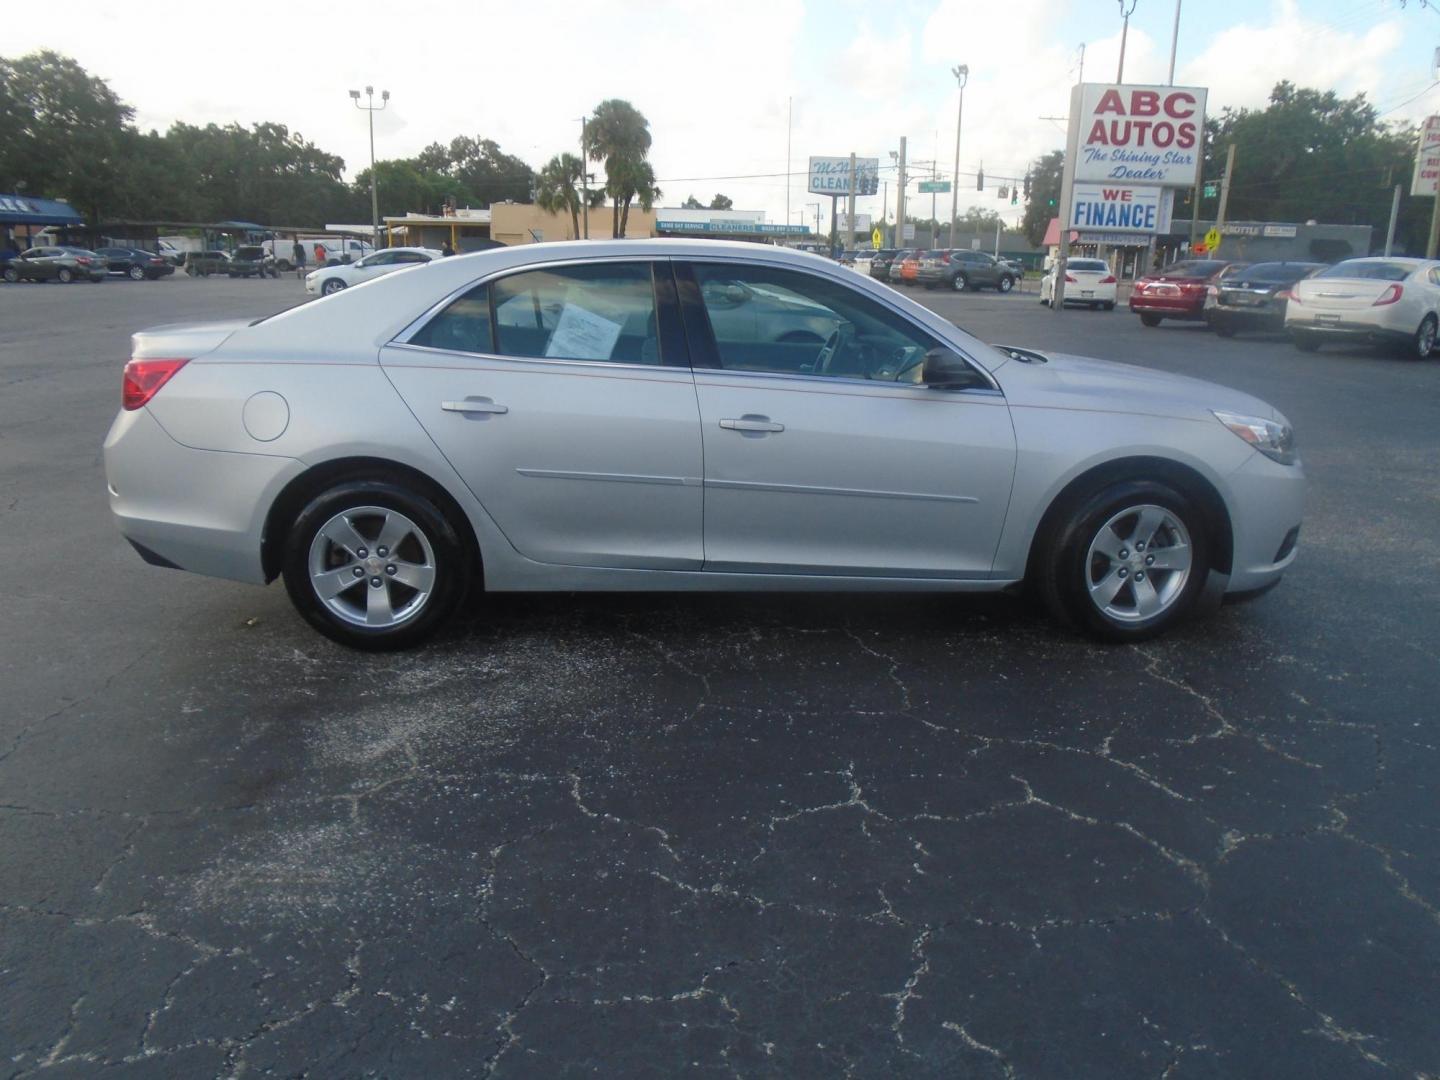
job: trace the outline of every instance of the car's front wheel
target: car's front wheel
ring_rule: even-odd
[[[1433,315],[1426,315],[1417,329],[1413,338],[1411,355],[1416,359],[1427,359],[1435,349],[1437,334],[1437,318]]]
[[[1008,293],[1013,288],[1014,282],[1013,278],[1006,276],[1002,276],[999,280],[997,286],[998,291],[1002,293]]]
[[[347,481],[311,499],[290,526],[284,551],[283,574],[287,591],[298,612],[321,633],[342,644],[369,650],[388,650],[409,647],[432,635],[453,612],[468,590],[472,574],[471,559],[455,525],[435,502],[393,481],[377,480]]]
[[[1159,634],[1186,618],[1203,592],[1210,567],[1209,532],[1202,511],[1180,491],[1156,481],[1127,481],[1107,486],[1079,502],[1065,515],[1039,567],[1041,592],[1053,614],[1099,638],[1119,642],[1140,641]]]
[[[957,273],[951,281],[952,287],[954,291],[961,292],[966,291],[969,287],[969,283],[967,275],[963,273]]]
[[[337,278],[332,277],[326,280],[323,284],[321,289],[322,295],[331,295],[340,291],[346,288],[346,284]]]
[[[3,271],[3,279],[8,283],[16,283],[20,280],[18,271],[14,267],[6,266]]]

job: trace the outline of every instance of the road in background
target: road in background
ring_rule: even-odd
[[[901,596],[507,596],[486,598],[430,648],[400,655],[357,655],[317,637],[291,612],[281,587],[251,588],[144,566],[110,523],[100,458],[131,330],[158,322],[267,313],[304,299],[299,281],[178,280],[0,288],[0,513],[9,573],[0,626],[0,1075],[238,1076],[309,1069],[313,1075],[612,1075],[1148,1077],[1409,1076],[1440,1073],[1440,736],[1435,731],[1440,598],[1440,367],[1354,351],[1302,355],[1283,342],[1219,338],[1189,326],[1144,329],[1127,312],[1050,314],[1029,295],[912,294],[986,339],[1103,356],[1228,383],[1267,398],[1294,420],[1313,489],[1298,562],[1276,592],[1141,648],[1104,647],[1065,634],[1015,600]]]

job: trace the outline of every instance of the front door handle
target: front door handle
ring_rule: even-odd
[[[719,425],[722,429],[747,432],[775,433],[782,432],[786,429],[783,424],[771,421],[768,417],[751,414],[738,418],[727,418],[719,420]]]
[[[508,412],[508,406],[496,403],[488,399],[480,398],[471,398],[459,401],[444,401],[441,406],[443,410],[465,414],[503,414]]]

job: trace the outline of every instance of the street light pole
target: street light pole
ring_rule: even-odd
[[[589,202],[588,181],[589,177],[588,166],[587,117],[580,117],[582,127],[581,142],[581,163],[583,232],[584,239],[588,240],[589,236],[588,227],[588,216]]]
[[[350,90],[348,94],[357,108],[367,111],[369,124],[370,158],[370,187],[372,207],[372,247],[376,249],[380,248],[379,239],[378,191],[375,163],[374,132],[374,112],[383,111],[387,106],[390,95],[388,90],[381,90],[381,106],[373,105],[374,87],[366,85],[365,90],[367,104],[360,104],[360,91]]]
[[[950,246],[954,247],[955,228],[958,217],[958,190],[961,130],[963,119],[963,92],[968,79],[969,70],[967,65],[962,64],[952,68],[952,73],[957,79],[959,86],[959,105],[957,111],[957,129],[955,145],[954,171],[952,178],[952,212],[950,226]]]
[[[1130,16],[1134,11],[1138,0],[1129,0],[1128,9],[1126,0],[1118,0],[1123,19],[1122,28],[1122,36],[1116,82],[1123,83],[1123,73],[1126,45],[1128,33],[1128,21]]]

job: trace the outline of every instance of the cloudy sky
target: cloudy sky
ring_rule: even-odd
[[[138,124],[280,121],[343,158],[352,174],[368,162],[365,117],[351,106],[346,90],[370,84],[393,95],[376,124],[377,155],[398,158],[459,133],[482,133],[535,166],[578,143],[579,118],[605,97],[626,97],[651,119],[653,159],[667,205],[724,191],[740,209],[764,209],[772,222],[786,219],[787,102],[792,111],[789,204],[792,221],[814,220],[803,178],[806,156],[858,154],[882,159],[907,135],[912,162],[939,158],[942,179],[953,169],[957,92],[952,65],[970,66],[960,154],[962,175],[983,168],[992,183],[983,195],[962,178],[961,203],[1013,212],[997,198],[993,178],[1022,175],[1028,160],[1063,144],[1063,115],[1084,42],[1086,79],[1105,82],[1115,77],[1121,26],[1117,0],[634,0],[617,6],[543,0],[308,3],[218,0],[78,0],[53,19],[8,20],[0,51],[11,56],[47,46],[67,53],[107,80],[137,111]],[[1414,0],[1182,0],[1176,83],[1209,87],[1211,107],[1261,105],[1276,80],[1367,95],[1392,119],[1414,119],[1440,107],[1430,66],[1440,39],[1440,9]],[[1137,0],[1126,49],[1126,81],[1166,81],[1175,0]],[[860,201],[859,211],[880,213],[879,197]]]

